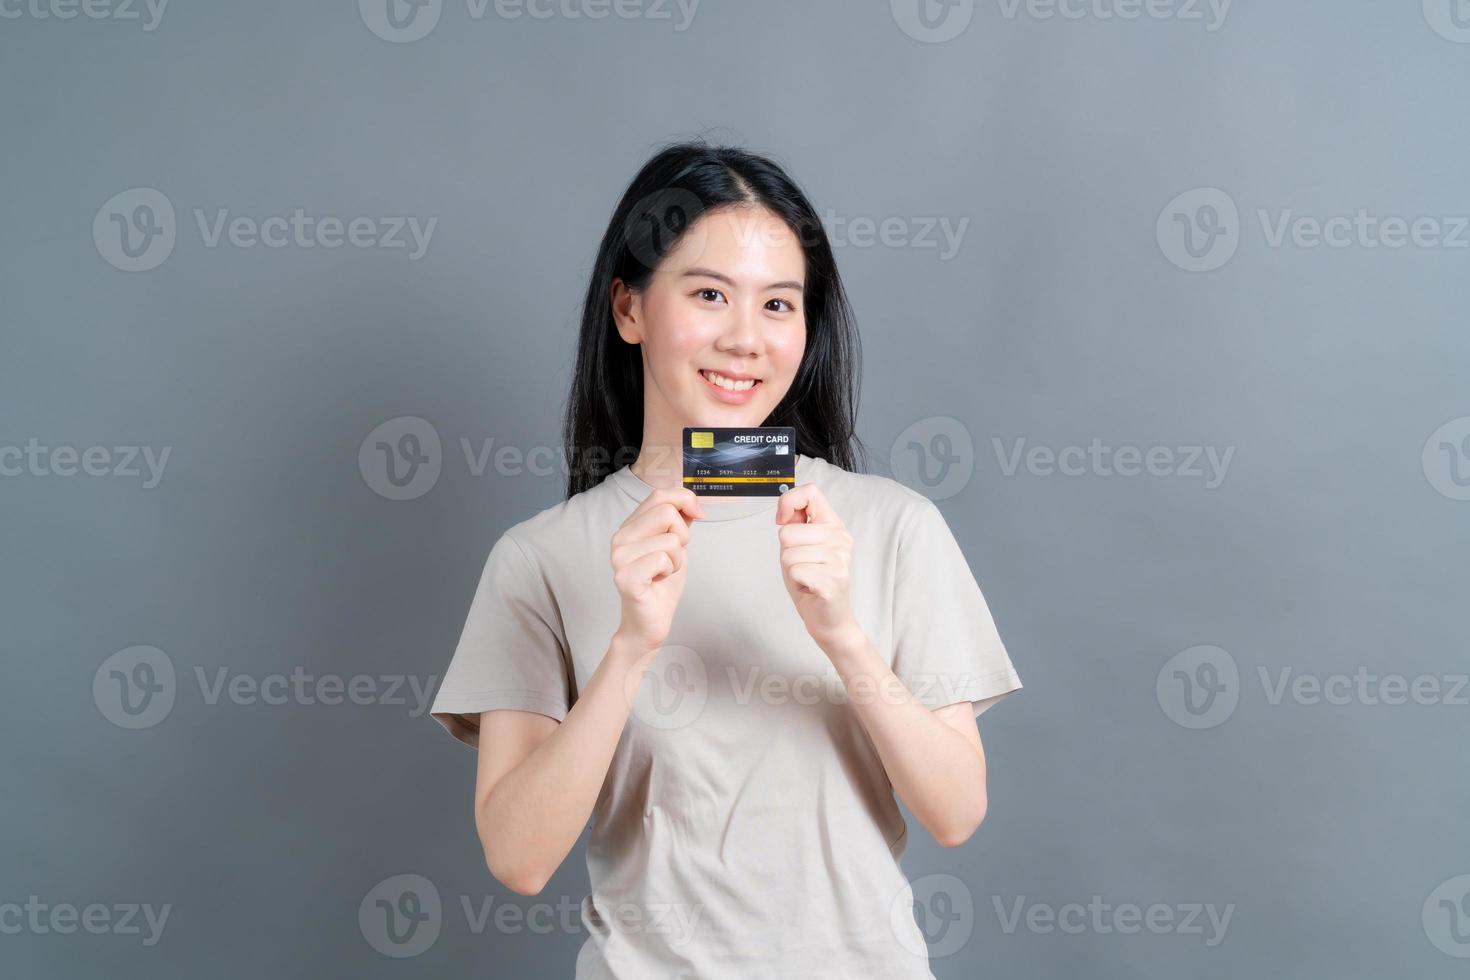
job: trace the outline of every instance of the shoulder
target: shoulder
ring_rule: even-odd
[[[883,526],[900,530],[917,520],[927,518],[931,511],[937,514],[938,510],[929,498],[892,478],[878,474],[853,472],[819,459],[810,480],[820,488],[844,522],[851,526],[858,524]]]
[[[595,542],[605,543],[626,514],[630,502],[609,476],[595,486],[538,511],[507,528],[502,534],[502,539],[513,543],[533,566],[544,566],[551,556],[571,556]]]

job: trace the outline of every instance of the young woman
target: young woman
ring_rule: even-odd
[[[479,749],[473,813],[490,872],[515,893],[537,895],[594,817],[587,857],[591,889],[580,910],[588,936],[577,962],[576,978],[931,977],[900,861],[907,832],[894,792],[941,845],[954,848],[968,839],[987,813],[986,764],[975,718],[1020,685],[974,577],[937,507],[894,480],[858,472],[854,426],[858,340],[828,239],[808,199],[774,162],[738,149],[694,143],[670,146],[648,161],[624,194],[603,237],[588,289],[564,434],[570,473],[565,500],[507,529],[494,544],[431,714],[459,739]],[[682,427],[792,426],[796,434],[796,485],[777,497],[698,498],[681,484]]]

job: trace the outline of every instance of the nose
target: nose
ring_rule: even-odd
[[[763,342],[758,314],[743,305],[732,310],[715,344],[717,350],[739,356],[758,355],[763,352]]]

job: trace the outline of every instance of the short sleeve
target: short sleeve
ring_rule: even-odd
[[[520,543],[507,532],[498,539],[489,553],[455,651],[436,694],[430,713],[452,736],[473,747],[478,745],[480,712],[495,709],[515,709],[545,714],[559,721],[565,717],[571,702],[572,693],[564,634],[556,602],[542,572]]]
[[[963,553],[939,509],[927,498],[920,498],[900,534],[895,569],[893,624],[894,654],[892,666],[895,673],[915,697],[931,709],[962,701],[972,702],[976,716],[1023,686],[998,632],[987,603]]]

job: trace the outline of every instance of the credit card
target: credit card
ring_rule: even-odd
[[[795,486],[795,436],[793,427],[766,427],[714,428],[684,427],[683,432],[683,483],[697,495],[717,497],[776,496]]]

